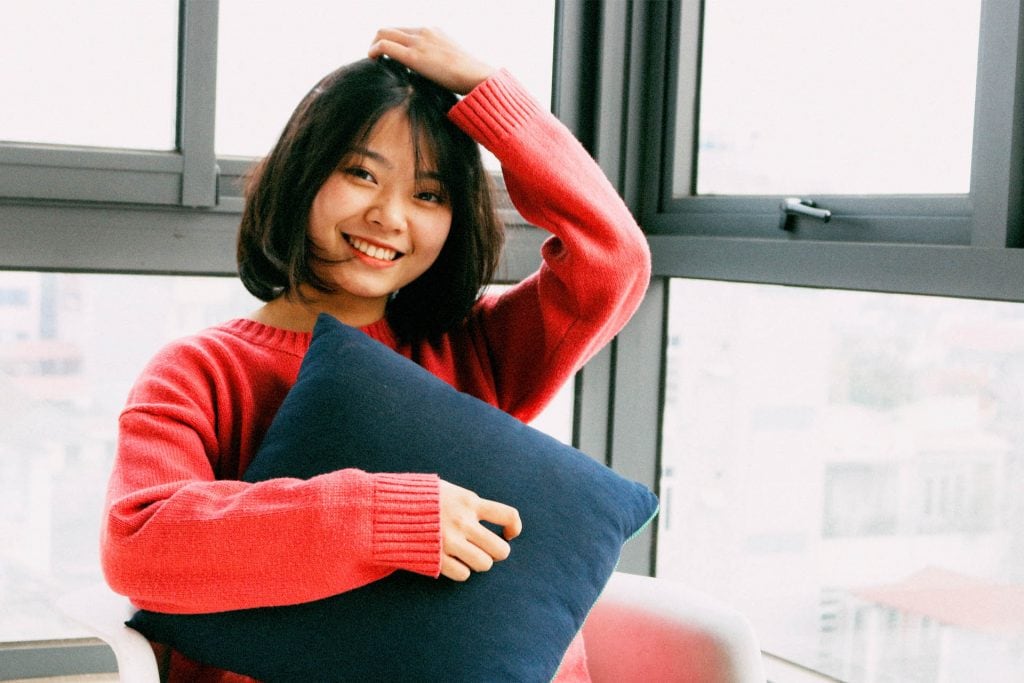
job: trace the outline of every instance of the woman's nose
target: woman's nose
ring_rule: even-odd
[[[367,216],[368,220],[386,230],[393,231],[400,231],[404,229],[406,221],[405,212],[401,199],[391,195],[383,194],[378,196],[369,208]]]

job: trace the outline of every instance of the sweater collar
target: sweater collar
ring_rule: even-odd
[[[246,318],[235,318],[221,325],[228,332],[257,344],[277,348],[304,356],[312,338],[312,333],[288,330],[272,326]],[[358,329],[372,338],[392,348],[397,347],[397,339],[386,319],[382,319]]]

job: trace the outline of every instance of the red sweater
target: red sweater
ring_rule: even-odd
[[[307,480],[279,479],[256,483],[239,482],[295,377],[312,335],[270,327],[240,318],[167,345],[147,365],[132,390],[120,419],[118,450],[108,490],[108,507],[102,537],[102,565],[109,585],[142,608],[173,613],[197,613],[307,602],[355,588],[401,569],[438,577],[441,551],[437,476],[413,474],[373,474],[355,470],[337,471]],[[458,102],[449,117],[500,159],[511,199],[525,218],[554,234],[543,244],[541,269],[506,293],[481,299],[465,324],[447,334],[439,345],[399,345],[385,320],[365,327],[364,331],[458,388],[529,422],[572,375],[622,328],[640,302],[649,279],[650,259],[644,237],[614,189],[578,142],[508,74],[501,71]],[[563,661],[563,674],[586,672],[579,642]],[[227,680],[211,672],[191,672],[191,679]]]

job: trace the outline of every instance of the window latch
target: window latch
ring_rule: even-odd
[[[783,230],[793,230],[795,226],[794,216],[800,216],[814,218],[826,223],[831,219],[832,213],[826,209],[817,208],[815,201],[790,197],[784,199],[780,206],[779,228]]]

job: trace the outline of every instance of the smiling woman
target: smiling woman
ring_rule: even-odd
[[[395,108],[383,116],[373,127],[362,151],[352,152],[342,160],[341,167],[326,180],[314,199],[310,211],[308,234],[314,263],[313,272],[322,285],[321,292],[339,300],[337,305],[325,302],[325,310],[335,311],[335,317],[350,324],[363,325],[382,318],[390,295],[403,288],[425,272],[437,260],[448,237],[452,221],[452,211],[440,182],[418,168],[411,125],[403,109]],[[433,160],[420,154],[420,163],[431,164]],[[317,296],[302,289],[303,296]]]
[[[352,324],[367,324],[380,319],[385,312],[396,334],[405,341],[437,335],[464,319],[483,287],[493,278],[504,236],[495,212],[490,181],[483,168],[478,145],[449,119],[446,112],[457,103],[456,96],[386,57],[377,61],[363,60],[330,73],[311,90],[296,109],[273,151],[257,168],[250,181],[239,238],[239,264],[243,282],[254,295],[268,302],[255,319],[298,331],[311,332],[317,314],[314,304]],[[403,254],[401,258],[386,261],[353,247],[354,238],[371,247]]]
[[[346,465],[300,482],[287,474],[254,481],[244,477],[279,407],[291,394],[319,318],[358,324],[352,335],[414,361],[442,387],[454,388],[525,422],[533,419],[569,378],[620,331],[643,299],[651,269],[646,239],[616,191],[581,143],[507,71],[484,66],[436,29],[380,29],[366,57],[329,73],[301,99],[273,150],[251,175],[239,237],[239,267],[244,285],[267,303],[253,314],[208,328],[162,348],[140,374],[122,414],[102,533],[102,562],[109,585],[146,611],[185,615],[305,604],[354,591],[398,571],[429,577],[427,590],[464,591],[454,586],[514,558],[524,519],[549,502],[560,509],[561,496],[550,494],[530,504],[502,495],[500,471],[494,489],[448,479],[444,469]],[[497,295],[480,296],[495,272],[503,234],[478,144],[500,159],[509,194],[524,217],[551,234],[539,251],[544,265],[514,287]],[[549,679],[561,660],[558,680],[587,681],[585,654],[578,621],[545,659]],[[169,653],[171,680],[223,679],[226,663],[183,651]],[[414,418],[410,410],[437,411],[433,401],[421,400],[390,417],[370,414],[385,441],[417,442],[398,428]],[[338,437],[331,449],[377,452],[375,446]],[[587,521],[564,511],[557,524],[569,535]],[[554,452],[543,456],[560,472],[572,463]],[[406,391],[402,380],[390,380],[383,391]],[[384,654],[373,648],[371,665]]]
[[[188,277],[186,273],[233,275],[231,253],[224,249],[237,227],[239,206],[221,194],[217,213],[174,213],[171,222],[184,221],[165,231],[147,220],[172,217],[146,205],[182,204],[181,157],[174,144],[193,150],[208,145],[212,169],[214,97],[218,104],[217,151],[258,157],[269,151],[290,107],[319,76],[341,63],[365,55],[375,28],[399,14],[408,24],[433,23],[443,14],[446,28],[495,64],[509,66],[543,104],[550,100],[554,1],[542,0],[486,8],[488,22],[479,21],[477,2],[353,4],[299,0],[278,12],[278,4],[223,0],[219,3],[167,0],[140,5],[129,0],[107,0],[84,11],[76,2],[4,3],[0,24],[0,78],[10,106],[0,107],[1,266],[18,270],[0,274],[0,371],[5,417],[0,423],[0,537],[9,541],[0,550],[0,643],[55,640],[85,635],[50,608],[52,597],[100,578],[95,537],[115,444],[118,416],[132,380],[154,350],[180,336],[225,319],[248,314],[259,305],[233,277]],[[0,654],[4,671],[39,676],[66,670],[77,649],[64,647],[56,659],[49,649],[35,659],[20,643],[17,657]],[[45,225],[77,226],[70,239],[22,238],[20,213],[44,216]],[[571,399],[541,416],[547,428],[569,439]],[[139,245],[122,225],[144,225],[162,244]],[[217,71],[216,87],[189,90],[198,73]],[[219,168],[246,168],[251,160],[217,158]],[[31,204],[39,197],[62,198],[61,208]],[[191,124],[208,103],[209,129]],[[198,216],[204,238],[193,242],[189,225]],[[230,174],[220,175],[220,193],[235,191]],[[89,668],[79,661],[69,670],[84,672]],[[102,252],[114,260],[92,258]]]

